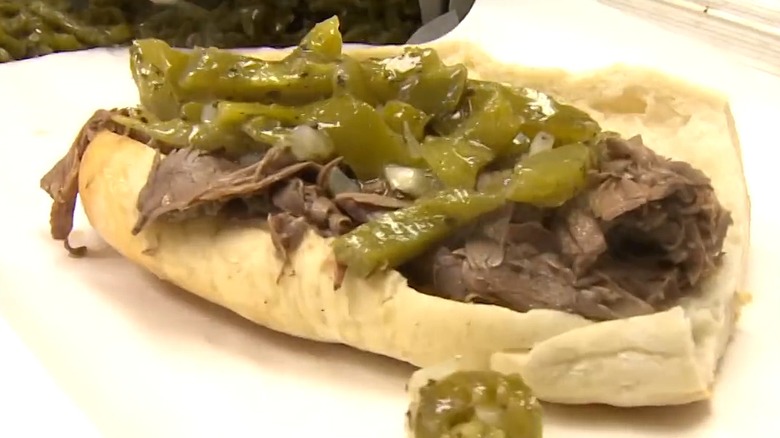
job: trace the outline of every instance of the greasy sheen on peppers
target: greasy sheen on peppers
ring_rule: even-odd
[[[462,64],[447,65],[433,48],[407,47],[394,57],[364,58],[344,54],[339,20],[335,16],[314,26],[295,48],[279,60],[268,60],[207,47],[181,52],[161,40],[141,39],[130,48],[130,67],[142,102],[143,116],[118,117],[114,120],[170,148],[192,147],[237,158],[281,144],[289,145],[299,156],[323,163],[338,157],[355,184],[393,175],[391,186],[405,196],[412,206],[380,215],[332,241],[337,261],[361,276],[402,265],[468,223],[508,202],[526,203],[544,207],[560,206],[582,190],[594,159],[590,147],[601,128],[586,113],[535,90],[468,78],[468,69]],[[534,138],[541,134],[550,139],[542,148],[531,148]],[[500,183],[484,185],[491,177]]]
[[[502,196],[495,194],[488,194],[460,189],[451,189],[441,191],[430,197],[418,199],[412,206],[383,215],[376,219],[360,226],[348,233],[333,240],[333,248],[336,259],[340,264],[346,266],[356,275],[365,277],[375,272],[396,267],[423,253],[432,244],[444,238],[458,228],[482,215],[499,208],[505,202]]]
[[[420,389],[418,406],[415,412],[411,412],[411,427],[416,438],[542,438],[542,414],[540,405],[528,387],[518,375],[504,375],[491,371],[458,371],[438,381],[432,381]]]

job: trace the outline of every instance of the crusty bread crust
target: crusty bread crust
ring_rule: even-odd
[[[737,140],[726,99],[653,72],[621,66],[574,76],[561,71],[543,71],[498,64],[468,44],[433,43],[446,63],[463,62],[474,77],[538,88],[590,112],[606,128],[628,136],[641,133],[646,143],[663,155],[687,161],[710,175],[722,204],[731,211],[735,222],[726,239],[724,265],[695,295],[669,311],[597,324],[575,315],[546,309],[521,313],[494,306],[456,302],[419,293],[409,287],[403,277],[394,270],[365,280],[347,276],[340,291],[333,291],[334,260],[327,240],[311,232],[292,257],[291,264],[277,283],[283,262],[276,257],[270,236],[263,225],[235,225],[216,218],[200,218],[181,224],[154,223],[136,237],[129,233],[136,219],[135,200],[147,177],[156,152],[141,143],[107,132],[100,133],[89,146],[81,163],[79,187],[87,218],[100,235],[121,254],[162,278],[261,325],[299,337],[344,344],[426,367],[463,355],[485,359],[494,370],[520,373],[541,400],[563,403],[601,403],[624,406],[681,404],[708,398],[719,360],[733,331],[740,303],[736,296],[744,277],[749,235],[749,204]],[[357,57],[397,55],[399,47],[381,47],[350,52]],[[265,50],[263,58],[279,58],[287,52]]]

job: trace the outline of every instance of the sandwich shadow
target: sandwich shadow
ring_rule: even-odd
[[[306,381],[315,386],[326,386],[337,389],[351,386],[368,396],[389,394],[404,398],[404,384],[414,369],[411,365],[386,357],[365,352],[341,345],[308,340],[288,335],[259,326],[229,310],[207,301],[157,277],[126,260],[110,248],[103,248],[84,259],[74,262],[91,266],[81,268],[80,280],[110,303],[142,330],[147,331],[151,338],[164,340],[166,344],[176,345],[177,351],[205,348],[249,361],[267,373]]]
[[[583,428],[610,431],[631,430],[635,432],[651,434],[682,434],[696,429],[711,413],[710,404],[705,401],[679,406],[628,408],[620,408],[603,405],[571,406],[544,404],[544,412],[546,420],[560,428],[573,429]]]
[[[368,398],[392,397],[405,404],[404,386],[415,367],[393,359],[361,351],[341,345],[312,341],[291,336],[259,326],[226,309],[211,303],[158,278],[123,258],[111,248],[101,248],[96,252],[91,252],[87,260],[74,260],[74,265],[81,264],[79,276],[85,284],[112,304],[152,338],[163,338],[167,344],[176,345],[177,350],[209,348],[223,354],[247,360],[264,372],[307,382],[315,391],[317,387],[335,390],[351,388]],[[649,434],[681,434],[694,429],[710,415],[710,405],[704,402],[681,406],[626,409],[600,405],[568,406],[544,404],[545,423],[550,425],[550,431],[593,430],[606,432],[626,430]]]

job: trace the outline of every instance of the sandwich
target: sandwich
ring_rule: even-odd
[[[496,62],[472,43],[443,41],[417,46],[343,47],[336,17],[317,24],[295,48],[238,53],[203,47],[183,52],[153,38],[132,43],[129,65],[140,94],[138,108],[99,109],[84,125],[67,153],[40,181],[52,198],[51,234],[76,256],[89,253],[68,243],[78,196],[92,228],[120,254],[159,277],[260,325],[301,338],[347,345],[426,368],[463,355],[484,362],[486,370],[519,376],[538,400],[570,404],[602,403],[618,406],[676,405],[708,398],[740,311],[750,227],[749,204],[738,141],[727,100],[719,94],[647,69],[620,65],[589,72],[529,68]]]

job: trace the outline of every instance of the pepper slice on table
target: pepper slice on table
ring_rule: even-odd
[[[542,414],[540,405],[531,392],[529,388],[518,375],[504,375],[490,371],[458,371],[438,381],[432,381],[420,389],[420,401],[416,412],[412,414],[412,426],[416,438],[439,438],[443,437],[482,438],[542,438]]]

